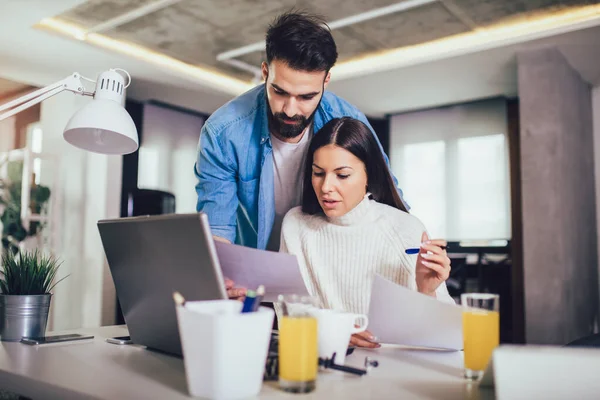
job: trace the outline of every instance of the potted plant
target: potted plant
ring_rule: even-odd
[[[51,298],[51,289],[64,278],[53,284],[60,264],[56,258],[42,254],[36,249],[15,254],[8,250],[2,257],[2,263],[0,270],[0,341],[19,341],[23,337],[43,337],[45,333]]]

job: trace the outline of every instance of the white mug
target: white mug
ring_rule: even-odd
[[[344,365],[346,353],[350,340],[351,335],[366,331],[368,324],[368,317],[363,314],[356,314],[324,309],[314,309],[309,312],[318,320],[318,339],[319,357],[324,358],[331,359],[334,353],[336,354],[335,359],[335,364]]]

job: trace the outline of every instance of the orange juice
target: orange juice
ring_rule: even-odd
[[[318,365],[317,322],[316,318],[305,316],[300,317],[283,317],[279,322],[279,377],[284,380],[295,382],[305,382],[314,381],[317,375]]]
[[[479,310],[470,310],[463,312],[464,361],[465,363],[465,368],[476,371],[484,371],[491,357],[492,352],[499,344],[499,312],[495,311]]]

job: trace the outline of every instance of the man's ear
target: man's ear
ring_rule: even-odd
[[[325,78],[324,83],[324,88],[327,88],[329,81],[330,81],[331,73],[328,71]]]
[[[267,63],[263,61],[261,65],[262,75],[263,80],[266,81],[268,77],[269,69],[269,67]]]

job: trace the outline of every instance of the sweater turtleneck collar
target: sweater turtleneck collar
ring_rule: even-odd
[[[328,221],[336,225],[346,226],[355,225],[364,222],[366,222],[366,218],[371,208],[371,202],[375,200],[371,200],[371,193],[367,193],[364,197],[362,201],[358,204],[351,210],[345,214],[341,216],[335,217],[327,217]]]

